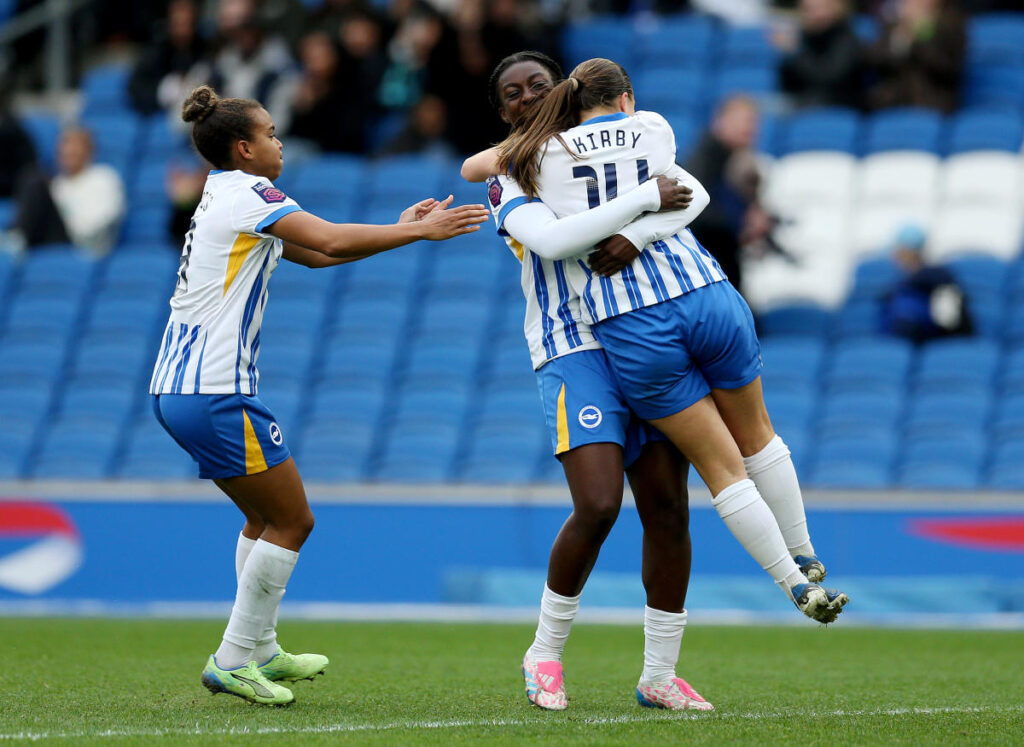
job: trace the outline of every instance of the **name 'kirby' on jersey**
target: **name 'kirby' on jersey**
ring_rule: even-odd
[[[653,176],[666,174],[675,164],[675,138],[671,127],[660,114],[642,111],[632,115],[619,113],[595,117],[553,138],[544,146],[538,183],[538,196],[559,218],[596,207],[643,183]],[[610,278],[593,275],[583,257],[565,261],[577,270],[565,274],[581,298],[584,321],[592,324],[618,314],[662,302],[708,284],[724,280],[726,276],[712,257],[686,228],[670,238],[648,245],[631,264]]]
[[[566,354],[601,347],[594,337],[588,324],[582,320],[578,294],[567,274],[579,271],[572,260],[553,261],[539,257],[509,235],[501,226],[507,213],[528,201],[520,186],[508,176],[490,177],[487,183],[488,203],[498,227],[498,232],[505,240],[510,250],[522,264],[521,283],[526,303],[524,330],[534,369],[538,369],[550,360]]]
[[[150,384],[151,394],[257,394],[258,373],[256,365],[260,344],[260,331],[267,298],[267,284],[282,255],[284,243],[264,230],[283,216],[302,209],[267,179],[238,171],[213,171],[208,176],[200,203],[192,219],[182,252],[176,288],[170,301],[171,311]]]

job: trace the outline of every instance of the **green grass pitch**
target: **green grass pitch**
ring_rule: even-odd
[[[31,739],[72,743],[195,744],[251,742],[254,734],[279,743],[499,744],[583,742],[593,744],[686,743],[856,744],[961,742],[1019,744],[1024,741],[1024,631],[933,631],[804,626],[773,628],[689,626],[679,672],[718,708],[712,715],[643,710],[635,703],[634,688],[642,662],[641,626],[577,625],[564,656],[571,707],[564,713],[544,712],[528,704],[517,664],[533,633],[527,625],[282,622],[281,641],[292,651],[311,650],[331,656],[327,676],[294,685],[297,703],[285,708],[259,707],[225,695],[210,696],[198,681],[206,657],[218,642],[222,623],[210,621],[0,619],[3,678],[0,687],[0,743]]]

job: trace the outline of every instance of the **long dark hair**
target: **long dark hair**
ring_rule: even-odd
[[[211,86],[201,85],[191,92],[182,107],[182,120],[192,124],[192,140],[199,154],[215,167],[223,169],[230,168],[231,151],[237,141],[252,138],[252,111],[261,107],[260,103],[252,99],[220,98]]]
[[[507,170],[529,197],[535,197],[537,192],[537,179],[540,169],[541,149],[552,136],[556,136],[567,152],[576,157],[558,133],[576,126],[581,112],[611,104],[623,93],[632,93],[632,86],[628,75],[622,66],[615,62],[604,58],[594,58],[581,63],[571,72],[569,77],[556,85],[541,104],[529,127],[512,133],[499,147],[499,168],[503,171]]]

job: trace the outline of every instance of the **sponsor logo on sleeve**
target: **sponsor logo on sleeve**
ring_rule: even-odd
[[[282,191],[264,182],[260,182],[252,186],[253,191],[260,196],[263,201],[270,204],[283,202],[288,198]]]

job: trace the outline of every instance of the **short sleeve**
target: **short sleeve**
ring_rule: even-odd
[[[503,229],[504,222],[508,215],[518,207],[531,201],[525,194],[516,181],[508,176],[501,175],[489,177],[486,183],[488,203],[496,224],[499,235],[506,235]]]
[[[241,187],[236,195],[231,214],[232,230],[240,233],[263,234],[269,226],[284,216],[301,210],[300,206],[282,191],[274,186],[269,180],[257,178]]]
[[[642,111],[637,114],[651,138],[649,146],[652,158],[651,169],[652,174],[663,174],[676,163],[676,144],[674,132],[671,126],[663,116],[654,111]]]

